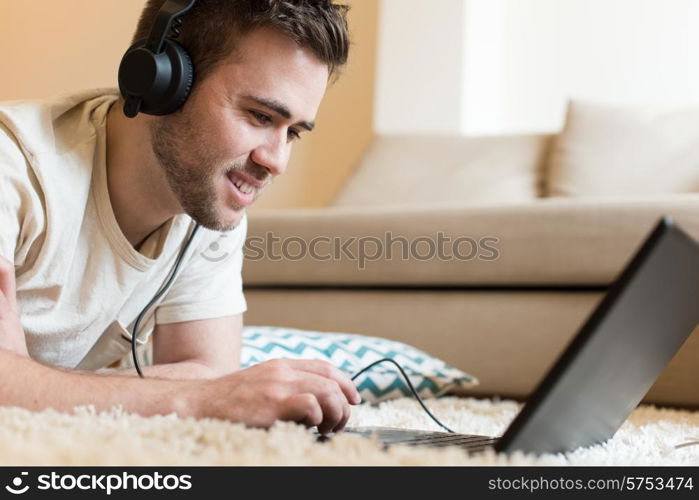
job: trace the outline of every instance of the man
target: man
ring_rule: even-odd
[[[195,70],[195,84],[184,106],[172,115],[125,117],[116,91],[94,91],[61,97],[48,103],[8,103],[0,106],[0,404],[34,409],[53,408],[68,411],[76,405],[92,404],[101,409],[123,404],[124,409],[146,415],[176,412],[182,416],[223,418],[265,428],[280,419],[300,422],[326,433],[342,429],[350,416],[349,404],[359,404],[360,397],[349,378],[330,364],[312,361],[273,361],[238,371],[244,301],[240,276],[247,207],[286,167],[293,142],[314,128],[314,119],[330,78],[347,60],[346,8],[324,0],[201,0],[186,14],[179,42],[190,52]],[[153,366],[144,368],[145,379],[136,378],[133,371],[93,373],[129,353],[132,326],[138,314],[164,283],[185,240],[191,235],[194,222],[202,225],[173,285],[145,319],[138,333],[139,341],[153,334]],[[148,0],[134,39],[145,38],[164,0]],[[227,260],[203,258],[214,242]]]

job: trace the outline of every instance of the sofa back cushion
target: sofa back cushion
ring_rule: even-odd
[[[565,126],[554,145],[550,160],[546,185],[546,195],[572,197],[665,194],[699,192],[699,108],[678,110],[637,109],[596,104],[572,100],[568,106]]]
[[[395,135],[377,137],[350,179],[331,205],[338,206],[370,206],[431,204],[437,202],[526,202],[541,196],[544,165],[552,135],[531,135],[473,138],[458,136]]]

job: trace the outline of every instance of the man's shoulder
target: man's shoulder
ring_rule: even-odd
[[[0,102],[0,135],[5,135],[0,140],[0,147],[17,146],[30,162],[31,157],[45,152],[62,152],[69,148],[84,135],[91,133],[89,123],[91,113],[100,103],[117,100],[117,89],[105,88],[107,89],[94,89],[56,95],[45,99],[4,101]]]

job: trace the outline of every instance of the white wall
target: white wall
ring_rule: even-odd
[[[461,39],[463,31],[463,0],[381,0],[378,35],[374,127],[377,132],[448,132],[459,129],[461,117],[463,45]]]
[[[689,0],[505,0],[503,9],[505,38],[502,62],[503,72],[503,114],[501,128],[508,130],[557,130],[562,122],[565,100],[571,96],[620,104],[649,104],[679,106],[699,103],[699,1]]]
[[[566,101],[571,97],[618,104],[649,104],[671,106],[699,105],[699,0],[431,0],[382,0],[377,76],[376,129],[385,132],[451,132],[473,135],[548,131],[558,131],[562,124]],[[397,108],[397,103],[411,103],[412,110]]]
[[[468,135],[478,135],[487,132],[497,133],[500,129],[505,111],[502,95],[505,90],[503,72],[503,56],[505,37],[503,22],[503,6],[501,0],[466,0],[464,8],[464,30],[462,38],[463,47],[461,68],[462,72],[461,80],[462,104],[458,131]]]

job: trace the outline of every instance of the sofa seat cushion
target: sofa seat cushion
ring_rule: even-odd
[[[243,277],[245,286],[418,287],[489,287],[606,286],[610,284],[663,215],[673,216],[680,226],[699,240],[699,194],[671,195],[605,199],[547,199],[515,205],[446,203],[420,209],[411,205],[400,207],[351,207],[278,211],[262,210],[250,211]]]

